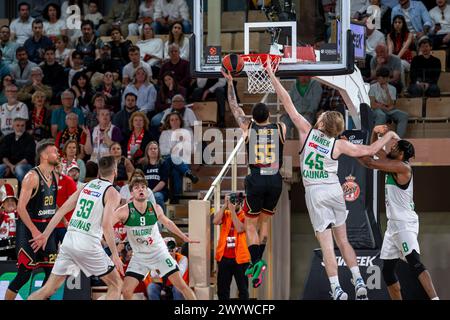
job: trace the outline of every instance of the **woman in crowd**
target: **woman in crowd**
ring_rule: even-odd
[[[120,111],[120,106],[121,100],[120,91],[114,84],[114,76],[112,72],[107,71],[103,76],[103,80],[98,87],[97,85],[95,92],[103,94],[106,99],[106,105],[111,106],[114,113]]]
[[[143,112],[137,111],[132,114],[129,120],[129,126],[131,132],[129,136],[124,139],[126,147],[125,152],[127,158],[132,161],[134,165],[142,164],[145,160],[145,148],[149,142],[153,140],[151,135],[148,130],[149,128],[149,121],[147,117]]]
[[[180,54],[181,59],[188,60],[189,62],[189,39],[184,35],[183,31],[183,27],[181,22],[175,22],[171,27],[169,34],[169,40],[165,42],[164,53],[164,59],[169,59],[169,46],[174,43],[175,43],[179,46]]]
[[[155,38],[153,29],[150,23],[144,23],[142,29],[142,33],[141,40],[138,41],[136,45],[140,48],[141,58],[143,61],[147,62],[152,69],[153,75],[158,75],[159,73],[161,62],[163,58],[164,52],[164,46],[163,41],[159,38]]]
[[[66,20],[61,19],[61,9],[58,4],[50,3],[45,9],[43,13],[44,23],[43,22],[44,28],[44,34],[48,37],[55,43],[58,36],[66,35],[67,31]]]
[[[116,161],[117,165],[117,175],[116,180],[122,182],[127,181],[131,178],[133,173],[135,169],[131,161],[127,158],[122,155],[122,149],[120,143],[116,142],[113,142],[110,147],[109,149],[110,155],[114,157]]]
[[[29,128],[28,132],[34,137],[35,141],[39,141],[43,139],[49,138],[51,135],[50,129],[51,113],[46,106],[46,96],[44,92],[40,91],[36,91],[32,96],[32,108],[29,113]]]
[[[135,76],[133,82],[128,85],[124,91],[122,98],[122,105],[125,105],[125,97],[129,92],[134,93],[138,97],[136,104],[140,111],[146,113],[151,112],[149,119],[154,115],[155,106],[157,95],[154,85],[149,82],[149,76],[143,67],[138,67],[135,72]]]
[[[87,117],[89,112],[91,112],[91,108],[90,105],[92,101],[93,95],[94,97],[94,92],[91,86],[89,77],[87,76],[85,72],[79,72],[74,75],[71,84],[71,88],[70,90],[74,93],[75,97],[74,107],[78,107],[82,110],[85,117]]]
[[[73,50],[68,48],[69,40],[69,38],[65,35],[61,35],[56,38],[55,48],[56,46],[55,56],[57,61],[60,65],[64,67],[68,67],[69,65],[70,56]]]
[[[413,57],[411,52],[410,47],[413,42],[413,34],[408,31],[408,29],[405,18],[400,15],[396,15],[393,20],[391,31],[387,36],[387,41],[389,53],[397,56],[401,59],[403,70],[407,73],[410,69],[410,65]],[[404,84],[405,83],[403,78],[402,80]]]
[[[63,168],[63,174],[68,174],[68,169],[72,166],[72,162],[76,163],[80,171],[79,182],[84,182],[86,174],[86,167],[84,162],[81,158],[80,150],[80,146],[77,140],[68,140],[65,144],[63,148],[62,157],[61,161]]]

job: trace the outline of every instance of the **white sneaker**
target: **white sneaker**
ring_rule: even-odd
[[[348,294],[342,290],[343,289],[339,286],[337,286],[332,294],[333,301],[334,300],[348,300]]]
[[[358,278],[353,284],[354,284],[355,288],[355,299],[358,300],[368,300],[367,292],[367,288],[362,278]],[[352,281],[353,282],[353,278]]]

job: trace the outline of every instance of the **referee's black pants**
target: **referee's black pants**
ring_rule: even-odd
[[[221,261],[218,264],[217,289],[218,287],[218,300],[230,300],[230,288],[233,276],[234,276],[238,288],[239,294],[239,300],[249,300],[248,284],[248,280],[246,276],[245,277],[245,272],[249,265],[248,263],[238,264],[235,259],[222,257]]]

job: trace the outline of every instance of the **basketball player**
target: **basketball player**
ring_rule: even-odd
[[[298,113],[288,93],[274,74],[271,68],[266,68],[278,96],[299,132],[301,149],[300,156],[301,169],[305,192],[306,202],[313,228],[321,247],[325,268],[329,278],[333,300],[348,300],[348,294],[342,290],[338,278],[338,268],[334,250],[333,235],[339,249],[342,254],[347,265],[352,273],[352,281],[355,287],[356,300],[367,300],[367,289],[358,267],[355,253],[347,238],[346,225],[347,212],[342,189],[337,174],[339,156],[343,154],[353,157],[359,157],[369,155],[373,155],[378,151],[390,140],[398,137],[394,132],[390,131],[381,139],[369,146],[353,144],[343,139],[339,140],[334,139],[344,131],[344,121],[342,116],[338,111],[324,112],[319,118],[313,129],[309,122]]]
[[[245,274],[252,277],[252,283],[254,288],[260,287],[268,264],[262,259],[267,240],[268,228],[268,222],[275,209],[282,191],[282,177],[279,171],[282,165],[283,146],[285,140],[286,128],[283,123],[270,123],[269,118],[269,108],[263,103],[256,103],[252,110],[252,120],[246,117],[245,113],[238,105],[230,72],[222,72],[228,83],[228,100],[230,108],[245,137],[250,173],[245,180],[246,199],[244,203],[244,211],[247,217],[244,221],[249,251],[251,256],[251,262]],[[258,224],[260,226],[258,234]]]
[[[36,154],[40,164],[28,172],[23,180],[17,209],[20,218],[17,223],[16,233],[17,259],[18,271],[16,276],[9,286],[5,294],[5,300],[14,300],[22,287],[27,283],[31,276],[33,270],[41,266],[44,270],[45,274],[44,284],[47,281],[56,258],[57,254],[57,245],[54,233],[48,233],[48,245],[43,250],[33,251],[29,241],[33,238],[39,237],[47,226],[50,220],[55,214],[56,209],[57,179],[53,172],[54,168],[58,163],[59,156],[57,148],[52,140],[43,140],[37,147]]]
[[[111,156],[101,157],[98,163],[100,178],[90,182],[71,196],[57,212],[48,225],[43,234],[34,237],[32,247],[36,250],[41,247],[45,248],[48,237],[67,212],[75,209],[71,219],[57,258],[48,281],[44,286],[29,297],[30,300],[39,300],[46,299],[53,295],[69,275],[77,277],[81,269],[88,277],[92,275],[99,277],[105,282],[108,287],[106,299],[113,300],[120,299],[122,283],[119,273],[123,275],[123,266],[118,254],[114,239],[113,222],[113,213],[120,203],[120,195],[112,184],[117,174],[116,160]],[[105,252],[101,244],[103,233],[111,252],[112,261]]]
[[[414,146],[406,140],[401,140],[392,146],[391,151],[387,154],[383,149],[377,153],[378,159],[370,157],[359,158],[360,162],[368,168],[380,170],[386,173],[385,188],[386,201],[387,227],[382,246],[380,257],[383,261],[383,276],[387,286],[389,294],[392,300],[402,300],[400,284],[396,275],[395,269],[399,259],[406,260],[411,267],[430,299],[439,300],[430,275],[420,260],[420,250],[418,240],[419,225],[418,214],[414,211],[413,190],[413,174],[409,159],[415,156]],[[378,139],[377,134],[384,134],[387,130],[387,126],[378,126],[373,130],[372,141]]]
[[[129,187],[132,197],[132,201],[117,209],[115,213],[115,221],[119,221],[123,223],[127,231],[127,238],[133,251],[133,255],[126,271],[123,288],[122,292],[124,299],[131,300],[135,289],[138,285],[152,269],[158,270],[161,277],[167,277],[171,282],[183,295],[188,300],[195,300],[196,297],[194,293],[181,277],[177,263],[171,256],[165,243],[159,231],[158,221],[164,225],[167,229],[181,238],[184,242],[191,243],[198,243],[198,241],[192,241],[168,218],[164,214],[159,205],[154,205],[148,200],[147,181],[142,177],[134,177],[131,181]]]

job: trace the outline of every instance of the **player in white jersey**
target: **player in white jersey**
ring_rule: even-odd
[[[166,277],[183,295],[187,300],[195,300],[196,296],[181,277],[177,263],[171,256],[165,243],[159,231],[158,222],[162,223],[167,229],[175,234],[185,242],[192,243],[198,243],[198,241],[190,240],[171,220],[167,218],[159,205],[154,205],[148,200],[147,181],[142,177],[133,177],[129,186],[132,197],[132,201],[117,209],[115,213],[115,219],[121,221],[124,225],[127,231],[127,237],[133,251],[133,255],[127,269],[122,292],[124,299],[132,299],[134,290],[151,270],[158,270],[161,277]]]
[[[276,77],[271,68],[266,68],[278,96],[299,132],[300,137],[301,153],[301,169],[305,190],[306,203],[315,234],[320,244],[323,256],[323,260],[330,283],[333,300],[348,300],[348,295],[341,288],[338,278],[338,268],[334,249],[333,236],[346,264],[352,272],[352,280],[355,287],[355,295],[357,300],[364,300],[368,299],[366,286],[361,276],[354,251],[347,238],[346,225],[347,212],[342,189],[337,174],[338,164],[337,159],[343,154],[353,157],[359,157],[367,155],[373,155],[379,150],[390,140],[399,137],[393,132],[389,132],[381,139],[370,146],[362,145],[355,145],[343,139],[335,140],[344,131],[344,121],[342,115],[338,112],[323,112],[313,129],[311,124],[298,113],[287,91]]]
[[[88,276],[98,276],[109,287],[105,299],[114,300],[120,299],[122,284],[123,265],[119,257],[114,241],[113,220],[114,210],[120,205],[120,195],[112,185],[117,173],[115,158],[107,155],[99,160],[99,172],[100,178],[90,182],[71,196],[57,212],[41,235],[33,239],[32,248],[36,250],[45,246],[49,235],[67,212],[74,210],[71,220],[48,282],[40,289],[28,297],[32,300],[46,299],[53,295],[69,275],[77,276],[81,270]],[[103,235],[111,251],[112,262],[100,243]]]
[[[406,140],[401,140],[394,144],[388,154],[382,150],[377,153],[378,159],[367,157],[359,159],[362,164],[369,168],[381,170],[386,173],[385,190],[385,197],[387,220],[387,227],[382,246],[380,257],[383,261],[383,276],[392,300],[402,300],[401,287],[395,272],[396,265],[400,259],[406,260],[412,268],[430,299],[439,300],[430,275],[420,260],[420,250],[418,241],[419,221],[413,199],[413,174],[409,159],[415,156],[414,146]],[[372,141],[377,140],[377,134],[384,134],[387,130],[387,126],[378,126],[373,130]]]

